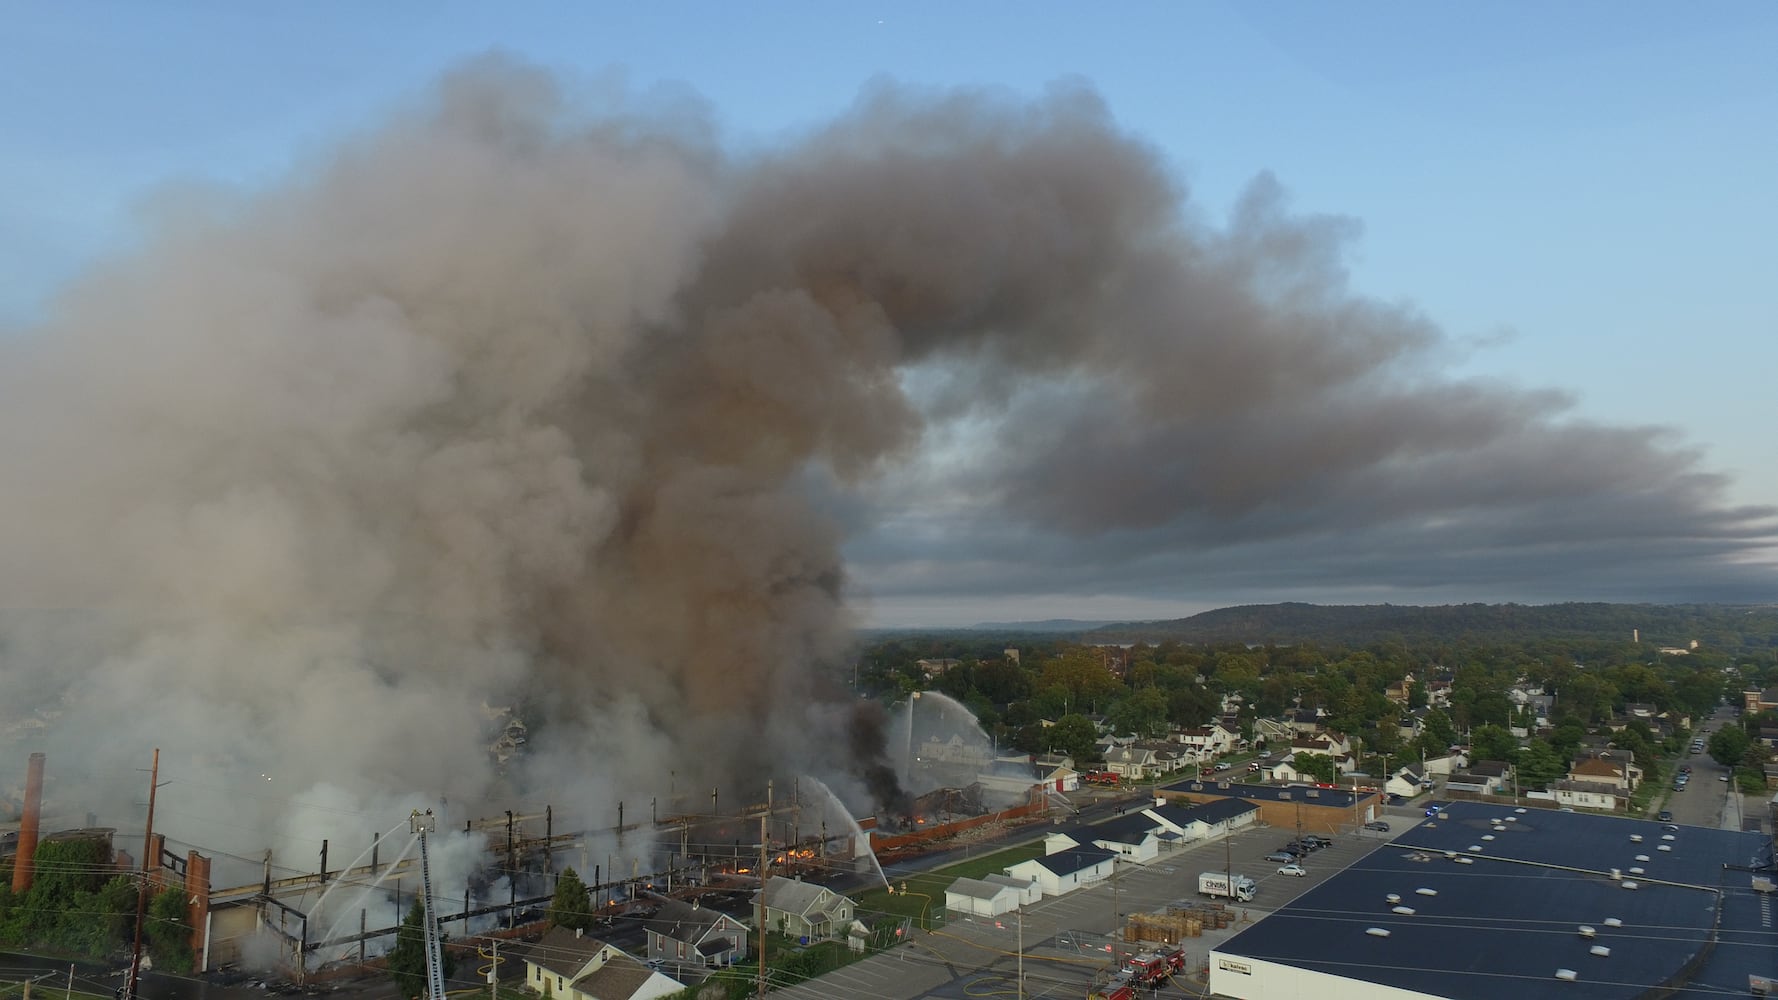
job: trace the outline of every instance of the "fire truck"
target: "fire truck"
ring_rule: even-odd
[[[1145,952],[1132,956],[1127,962],[1124,970],[1129,976],[1130,981],[1141,987],[1157,987],[1184,968],[1184,952],[1180,948],[1162,952]]]

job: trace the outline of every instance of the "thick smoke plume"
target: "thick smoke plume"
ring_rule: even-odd
[[[845,117],[796,141],[738,156],[724,151],[701,113],[579,110],[546,73],[493,60],[453,73],[419,106],[265,193],[168,198],[138,249],[97,269],[58,300],[48,321],[0,347],[0,606],[9,607],[0,705],[46,715],[52,770],[102,810],[139,798],[148,747],[166,747],[162,821],[246,851],[269,843],[306,852],[333,830],[377,831],[418,803],[468,810],[550,798],[562,827],[606,821],[625,797],[635,818],[664,787],[700,801],[714,784],[775,767],[872,776],[872,761],[841,762],[849,712],[822,691],[849,633],[841,542],[889,505],[995,512],[982,542],[1042,555],[1013,529],[1122,545],[1153,531],[1193,548],[1400,523],[1460,525],[1465,541],[1650,537],[1685,555],[1730,553],[1767,529],[1768,511],[1721,510],[1717,483],[1646,431],[1565,425],[1558,396],[1436,378],[1437,332],[1411,311],[1351,296],[1339,268],[1342,223],[1291,217],[1263,178],[1222,229],[1196,218],[1165,164],[1079,88],[1028,102],[870,90]],[[498,771],[486,748],[509,705],[531,723],[529,752]]]

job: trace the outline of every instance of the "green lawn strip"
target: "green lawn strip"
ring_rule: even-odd
[[[942,921],[945,889],[960,877],[979,878],[989,874],[1002,874],[1006,867],[1043,855],[1043,844],[1031,843],[967,859],[927,872],[894,879],[894,894],[880,888],[853,894],[861,913],[886,914],[914,919],[921,928],[929,928]]]

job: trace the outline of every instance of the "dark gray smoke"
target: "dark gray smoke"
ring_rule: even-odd
[[[169,822],[229,831],[243,849],[272,836],[307,845],[341,823],[370,830],[410,805],[551,797],[564,821],[609,821],[616,801],[718,783],[766,765],[859,774],[878,796],[894,794],[872,760],[833,761],[835,747],[881,748],[815,694],[850,633],[838,511],[889,507],[968,523],[967,511],[992,511],[970,544],[939,534],[908,541],[971,556],[977,569],[1071,536],[1146,559],[1145,536],[1189,554],[1252,538],[1311,537],[1397,524],[1473,547],[1552,534],[1608,546],[1638,536],[1714,560],[1770,533],[1770,509],[1723,509],[1719,483],[1649,432],[1568,423],[1557,395],[1441,379],[1432,368],[1440,334],[1411,310],[1351,296],[1339,266],[1344,223],[1290,216],[1265,178],[1221,229],[1195,216],[1166,166],[1079,87],[1027,102],[871,89],[846,116],[804,138],[743,156],[727,155],[697,112],[580,111],[546,73],[492,59],[450,74],[428,100],[270,192],[168,203],[139,249],[94,271],[56,302],[51,320],[0,345],[0,606],[78,610],[6,647],[0,703],[43,712],[55,768],[77,760],[99,805],[136,798],[148,747],[167,747]],[[494,770],[486,747],[511,706],[533,723],[530,754]]]

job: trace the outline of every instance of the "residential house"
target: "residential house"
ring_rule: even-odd
[[[683,992],[684,985],[647,965],[613,945],[585,935],[580,931],[555,926],[524,953],[527,987],[542,996],[559,1000],[650,1000]]]
[[[1175,730],[1170,737],[1171,741],[1190,749],[1202,757],[1210,757],[1232,752],[1239,737],[1239,728],[1229,729],[1219,722],[1213,725]]]
[[[1385,696],[1389,701],[1402,705],[1406,705],[1410,699],[1411,690],[1415,682],[1413,673],[1408,673],[1403,679],[1390,683],[1386,689]]]
[[[1446,775],[1466,769],[1470,762],[1466,755],[1459,753],[1453,753],[1437,757],[1425,759],[1421,768],[1422,772],[1425,776]]]
[[[1605,751],[1591,755],[1582,750],[1572,762],[1567,775],[1567,781],[1606,784],[1626,793],[1633,791],[1640,780],[1642,772],[1630,759],[1630,755],[1622,751]]]
[[[1128,780],[1140,781],[1155,777],[1160,773],[1154,751],[1131,745],[1115,747],[1104,752],[1106,769]]]
[[[916,665],[921,671],[923,676],[929,680],[942,675],[960,664],[959,659],[942,658],[944,659],[920,659],[916,661]]]
[[[1426,683],[1428,705],[1435,707],[1449,707],[1455,675],[1445,672],[1435,676]]]
[[[1385,792],[1408,798],[1419,794],[1422,790],[1421,783],[1427,780],[1425,775],[1407,767],[1403,767],[1390,777],[1385,784]]]
[[[1410,742],[1418,738],[1424,731],[1426,718],[1431,709],[1422,707],[1403,714],[1398,718],[1398,734],[1403,742]]]
[[[959,878],[945,889],[945,907],[947,911],[973,916],[996,917],[1017,909],[1021,902],[1020,890],[1011,885],[970,878]]]
[[[992,873],[983,876],[980,881],[1001,885],[1009,886],[1018,891],[1021,905],[1026,905],[1040,901],[1042,897],[1041,887],[1036,881],[1027,879],[1018,879],[1006,874]]]
[[[1010,866],[1004,870],[1013,878],[1037,881],[1045,897],[1059,896],[1076,888],[1097,884],[1110,876],[1117,856],[1114,852],[1090,844],[1070,848]]]
[[[1254,740],[1272,746],[1288,743],[1296,734],[1296,729],[1289,722],[1279,719],[1262,719],[1254,719]]]
[[[1179,770],[1196,759],[1196,755],[1191,751],[1167,740],[1144,741],[1132,744],[1133,748],[1147,750],[1153,752],[1155,771],[1159,774],[1164,774]]]
[[[952,735],[948,740],[941,740],[936,736],[930,737],[918,746],[918,760],[985,768],[994,758],[991,748],[980,740],[966,741],[960,736]]]
[[[801,940],[819,941],[837,938],[845,932],[854,918],[854,904],[851,899],[820,885],[780,876],[773,876],[767,881],[764,905],[768,928]]]
[[[1768,710],[1778,709],[1778,687],[1769,687],[1762,690],[1750,687],[1743,692],[1745,714],[1756,714]]]
[[[647,954],[649,958],[709,967],[729,965],[743,960],[747,954],[748,928],[739,921],[717,910],[661,896],[658,912],[645,921]]]
[[[1761,726],[1758,730],[1757,741],[1767,747],[1778,748],[1778,727],[1766,726]]]
[[[1555,801],[1569,807],[1614,810],[1624,810],[1629,797],[1626,792],[1610,783],[1586,781],[1558,780],[1550,784],[1549,791]]]
[[[1323,710],[1318,707],[1304,707],[1298,706],[1286,710],[1284,714],[1286,722],[1299,734],[1316,732],[1322,728]]]

